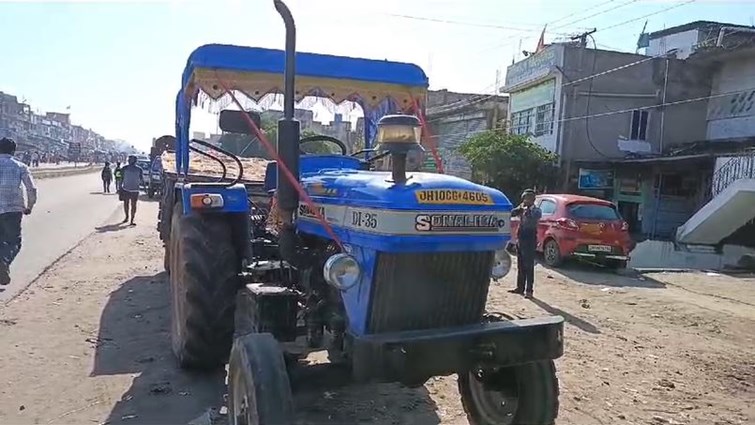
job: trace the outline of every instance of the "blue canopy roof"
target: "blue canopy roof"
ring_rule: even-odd
[[[378,83],[402,85],[428,88],[428,79],[423,70],[417,65],[397,62],[310,53],[296,52],[296,76],[320,78],[343,79]],[[254,72],[280,74],[284,73],[285,52],[281,50],[216,44],[207,44],[199,47],[193,51],[187,62],[182,81],[184,88],[189,82],[193,73],[196,69],[214,69],[244,72]]]

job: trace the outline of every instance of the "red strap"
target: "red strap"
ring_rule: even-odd
[[[421,124],[422,131],[425,141],[429,146],[434,159],[437,171],[441,174],[445,174],[442,162],[437,150],[434,139],[426,120],[423,112],[419,106],[417,99],[413,96],[411,96],[415,112]]]
[[[277,163],[278,170],[282,171],[285,177],[295,188],[303,200],[312,211],[340,250],[343,251],[343,245],[328,222],[322,215],[311,198],[303,188],[297,177],[294,176],[287,166],[281,159],[276,150],[269,142],[263,133],[250,117],[246,114],[242,114],[249,127],[263,144],[269,155],[275,159]],[[244,109],[234,94],[216,73],[216,78],[225,91],[229,94],[239,110],[244,111]]]

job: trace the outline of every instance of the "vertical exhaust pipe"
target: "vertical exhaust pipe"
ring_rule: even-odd
[[[295,98],[296,50],[296,29],[294,19],[289,9],[282,0],[274,0],[274,6],[284,22],[286,31],[284,85],[284,116],[278,123],[278,152],[280,158],[295,177],[299,179],[299,163],[300,123],[294,118]],[[277,184],[278,207],[281,213],[281,218],[284,224],[291,224],[293,220],[293,215],[299,204],[299,194],[293,183],[287,180],[282,173],[278,173]]]

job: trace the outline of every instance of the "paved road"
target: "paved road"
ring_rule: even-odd
[[[32,215],[25,218],[23,224],[23,244],[21,252],[11,267],[12,282],[0,295],[0,303],[6,301],[25,287],[46,268],[85,237],[93,232],[110,218],[119,206],[116,195],[103,195],[97,173],[38,180],[39,201]]]

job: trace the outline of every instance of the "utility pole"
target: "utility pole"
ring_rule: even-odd
[[[573,170],[573,163],[574,143],[572,135],[574,134],[573,129],[576,121],[570,120],[561,125],[568,125],[568,131],[563,132],[568,135],[568,143],[564,143],[562,149],[567,157],[565,175],[562,190],[568,192],[571,179],[571,175]],[[579,40],[579,44],[581,48],[579,52],[579,73],[582,74],[583,68],[584,51],[587,46],[587,37],[595,33],[598,29],[593,29],[569,38],[574,41]],[[578,116],[576,109],[576,105],[578,94],[577,90],[578,84],[572,86],[572,102],[563,102],[572,105],[570,117]],[[589,114],[588,110],[585,115]]]
[[[587,44],[587,40],[586,42],[587,37],[597,32],[597,28],[593,28],[592,30],[579,34],[578,34],[571,37],[569,38],[574,41],[579,40],[580,42],[580,47],[585,48]]]

